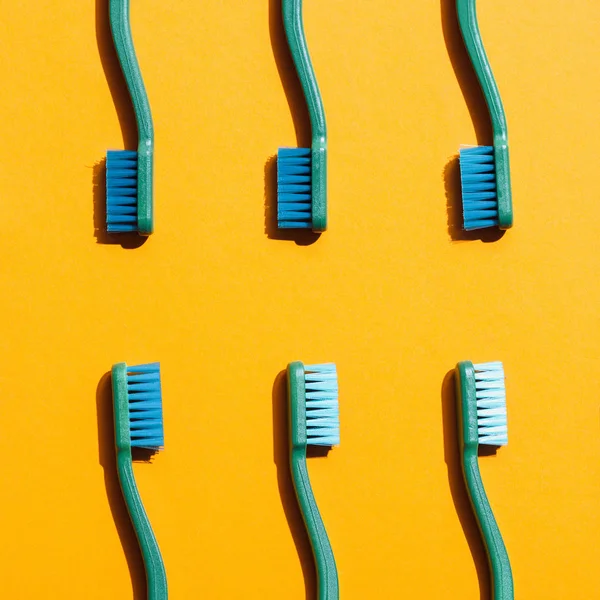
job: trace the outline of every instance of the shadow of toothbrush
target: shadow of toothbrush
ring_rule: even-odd
[[[491,591],[491,583],[489,571],[488,560],[465,486],[462,471],[460,450],[458,441],[457,414],[455,383],[455,374],[453,370],[446,374],[443,381],[441,393],[444,440],[444,455],[447,468],[449,484],[454,504],[473,558],[478,578],[480,591],[480,600],[492,600]]]
[[[119,120],[125,149],[137,150],[137,126],[132,104],[113,43],[109,20],[109,0],[96,0],[95,9],[96,41],[102,65]],[[143,245],[147,238],[134,233],[111,235],[106,230],[106,189],[105,185],[106,159],[104,158],[94,165],[93,179],[94,236],[98,244],[119,244],[126,249],[133,249]]]
[[[449,57],[472,120],[478,145],[493,145],[493,132],[486,102],[464,44],[458,22],[456,7],[456,0],[441,0],[441,17],[444,39]],[[504,235],[504,231],[497,228],[489,228],[468,232],[463,230],[462,201],[458,155],[454,155],[444,168],[444,177],[447,206],[447,224],[449,237],[454,241],[468,241],[479,240],[485,242],[494,242],[498,240]]]
[[[134,530],[123,498],[116,467],[116,460],[111,375],[110,371],[102,376],[97,386],[96,395],[97,420],[98,424],[99,458],[100,463],[104,471],[104,478],[107,496],[112,514],[127,562],[132,583],[133,595],[133,600],[145,600],[147,596],[146,574],[142,557]],[[149,457],[142,456],[143,461]]]
[[[317,600],[316,570],[313,555],[308,536],[298,504],[293,485],[290,467],[289,433],[287,389],[287,373],[284,369],[276,376],[272,390],[273,430],[274,461],[276,465],[279,492],[284,510],[300,561],[305,583],[306,600]]]
[[[272,48],[278,71],[286,96],[290,111],[294,124],[297,146],[307,148],[311,146],[311,130],[310,119],[303,92],[294,65],[287,41],[283,25],[282,8],[281,0],[269,0],[269,29]],[[321,234],[307,230],[278,230],[277,225],[277,165],[276,156],[272,156],[266,162],[264,171],[265,193],[265,233],[269,239],[285,240],[294,241],[299,245],[309,245],[317,241]]]

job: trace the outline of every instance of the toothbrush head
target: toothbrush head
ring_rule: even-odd
[[[505,379],[502,362],[494,362],[475,364],[468,361],[459,362],[456,368],[456,381],[459,410],[459,423],[461,431],[461,443],[465,446],[476,446],[480,445],[501,446],[508,444]]]
[[[469,147],[465,146],[460,149],[459,158],[463,212],[463,227],[465,231],[470,231],[484,228],[495,227],[506,229],[512,226],[513,221],[510,176],[508,168],[508,149],[505,145],[497,149],[492,146],[479,146]]]
[[[299,361],[288,364],[288,397],[290,409],[290,415],[291,439],[293,447],[320,446],[330,447],[340,445],[340,433],[338,395],[338,384],[336,366],[332,363],[313,365],[305,365]]]
[[[164,441],[162,399],[159,362],[128,367],[125,363],[118,363],[112,367],[112,380],[117,448],[130,450],[134,447],[157,451],[163,448]]]

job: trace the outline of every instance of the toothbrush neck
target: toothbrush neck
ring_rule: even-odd
[[[514,600],[514,591],[512,573],[507,551],[484,488],[478,464],[478,458],[477,445],[469,444],[464,447],[462,459],[463,472],[467,489],[486,551],[490,568],[492,592],[492,600]]]

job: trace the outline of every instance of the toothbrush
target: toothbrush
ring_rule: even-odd
[[[277,159],[277,217],[279,229],[311,229],[316,232],[326,231],[327,225],[327,137],[325,115],[320,93],[308,51],[304,32],[302,16],[302,0],[282,0],[282,9],[284,28],[295,67],[302,87],[310,118],[312,139],[310,148],[279,148]]]
[[[510,178],[508,140],[506,118],[497,86],[481,40],[476,13],[476,0],[457,0],[457,8],[458,20],[464,43],[485,98],[493,129],[493,146],[461,147],[460,152],[460,166],[463,208],[463,228],[467,231],[497,226],[502,229],[511,228],[513,221],[512,197]]]
[[[138,151],[126,150],[108,150],[106,161],[106,180],[107,232],[112,233],[120,233],[135,232],[146,237],[154,231],[153,202],[153,171],[154,133],[150,107],[134,48],[130,26],[129,11],[130,0],[109,0],[109,9],[110,23],[114,44],[135,112],[138,135]]]
[[[335,364],[305,365],[300,362],[291,362],[287,367],[290,436],[290,459],[292,478],[299,505],[309,537],[315,560],[317,572],[318,600],[339,600],[339,588],[336,564],[331,546],[312,491],[306,464],[307,446],[321,446],[330,447],[340,444],[339,431],[338,384]]]
[[[147,578],[148,600],[167,600],[168,596],[165,570],[160,551],[137,489],[132,466],[132,448],[139,448],[157,451],[163,447],[164,443],[160,373],[159,363],[147,364],[129,367],[124,363],[118,363],[112,367],[112,377],[117,463],[118,475],[124,498],[142,553]]]
[[[507,551],[484,489],[478,465],[478,445],[501,446],[508,444],[507,430],[506,399],[503,366],[501,362],[474,364],[468,361],[458,362],[456,369],[456,382],[458,406],[458,421],[463,473],[468,493],[483,540],[491,571],[492,600],[514,600],[514,594],[512,573]]]

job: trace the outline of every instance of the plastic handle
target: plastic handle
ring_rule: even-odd
[[[483,486],[478,464],[477,447],[470,444],[463,449],[463,471],[470,498],[482,536],[488,557],[492,578],[492,600],[514,600],[514,588],[511,567],[507,551]]]
[[[512,194],[511,188],[507,126],[505,113],[498,89],[482,42],[477,20],[476,7],[476,0],[457,0],[457,11],[459,24],[465,45],[486,101],[493,129],[493,139],[499,226],[503,229],[511,228],[513,222]]]
[[[158,545],[142,503],[135,481],[132,465],[131,452],[126,449],[117,449],[117,464],[119,478],[123,494],[134,529],[141,549],[145,567],[148,592],[148,600],[167,600],[168,596],[166,574],[161,554]]]
[[[109,0],[110,25],[114,44],[135,112],[138,134],[138,179],[137,183],[138,215],[138,229],[140,233],[148,234],[153,232],[153,174],[154,132],[150,106],[134,48],[130,23],[130,0]]]
[[[314,556],[317,569],[318,593],[318,600],[339,600],[339,588],[336,564],[330,542],[316,503],[308,475],[305,450],[300,448],[293,448],[291,456],[291,468],[293,480],[299,504],[308,533]]]
[[[283,0],[282,11],[285,31],[288,43],[299,79],[303,90],[309,113],[311,124],[313,144],[326,144],[326,129],[325,114],[319,89],[308,51],[303,25],[302,12],[302,0]]]
[[[310,58],[305,37],[302,15],[302,0],[282,0],[282,12],[285,32],[293,60],[303,91],[309,114],[311,125],[311,166],[312,212],[313,216],[312,229],[316,231],[324,231],[327,226],[326,190],[327,184],[327,136],[325,114],[320,92]]]
[[[478,79],[486,101],[492,122],[494,138],[494,145],[507,144],[507,127],[505,114],[500,96],[482,41],[478,25],[476,10],[476,0],[457,0],[457,11],[459,23],[464,42]]]

